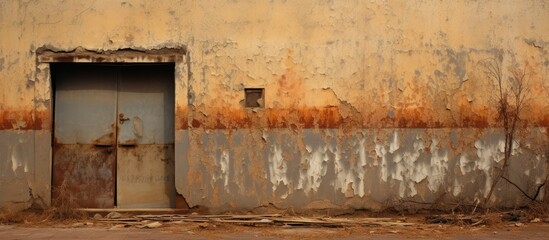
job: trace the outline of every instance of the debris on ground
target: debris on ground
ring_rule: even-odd
[[[146,228],[157,228],[163,225],[159,222],[155,221],[156,222],[149,223],[143,226]]]
[[[519,221],[523,221],[527,218],[527,214],[525,212],[521,211],[509,211],[511,212],[507,212],[503,213],[503,217],[502,215],[503,220],[508,221],[518,222]]]
[[[339,227],[352,226],[413,226],[415,223],[406,222],[401,219],[387,218],[339,218],[317,217],[293,217],[283,216],[279,214],[267,215],[195,215],[166,214],[162,215],[137,215],[127,218],[114,218],[107,216],[106,218],[98,219],[99,222],[118,224],[122,224],[139,227],[153,228],[162,226],[161,222],[178,223],[191,222],[200,223],[199,227],[204,228],[208,228],[211,224],[220,223],[224,223],[253,226],[256,225],[279,225],[292,227],[293,226]]]
[[[122,217],[122,214],[117,212],[110,212],[106,217],[106,218],[111,219],[118,219]]]
[[[478,225],[484,222],[485,221],[481,216],[477,216],[453,215],[430,215],[425,217],[425,219],[427,223],[438,224],[455,224],[462,223],[460,224],[474,225],[472,226]]]
[[[77,227],[82,227],[86,225],[83,223],[75,223],[70,226],[74,228]]]
[[[72,228],[77,228],[86,226],[90,227],[88,226],[92,226],[95,224],[91,222],[78,222],[71,225]]]

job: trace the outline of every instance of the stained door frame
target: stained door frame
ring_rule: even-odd
[[[174,63],[174,69],[174,131],[186,130],[189,125],[187,115],[188,97],[188,84],[190,76],[190,60],[186,47],[166,48],[155,50],[138,50],[129,48],[111,51],[101,51],[87,50],[80,48],[67,51],[61,51],[57,48],[48,48],[42,47],[36,50],[37,64],[35,76],[35,99],[34,115],[40,118],[42,122],[41,131],[35,134],[35,161],[40,165],[49,167],[36,168],[33,180],[36,186],[33,190],[35,197],[42,199],[41,204],[46,207],[52,204],[53,157],[54,111],[54,88],[51,76],[50,63],[123,63],[127,64],[138,63]],[[182,160],[186,160],[188,154],[181,154],[182,150],[186,153],[188,143],[180,141],[174,132],[175,140],[174,146],[175,164],[175,180],[176,195],[181,195],[182,191],[178,187],[178,178],[182,177],[177,171]],[[177,209],[186,203],[176,205]],[[175,202],[181,202],[178,198]]]

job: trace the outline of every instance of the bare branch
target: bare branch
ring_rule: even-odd
[[[531,95],[530,89],[530,85],[527,80],[526,66],[522,69],[517,68],[510,71],[511,75],[506,82],[504,80],[502,66],[499,60],[493,58],[485,59],[480,62],[483,66],[488,79],[495,91],[497,100],[495,106],[498,113],[497,120],[502,122],[504,134],[504,156],[500,168],[495,167],[493,181],[490,187],[488,194],[484,200],[483,205],[486,205],[490,199],[496,186],[502,178],[515,187],[530,199],[535,200],[545,182],[538,189],[534,198],[530,197],[524,190],[514,183],[506,176],[508,171],[512,154],[516,131],[520,127],[521,115],[526,107]]]
[[[502,178],[515,187],[526,197],[532,201],[536,201],[537,197],[538,197],[542,187],[547,183],[547,177],[546,179],[543,183],[538,186],[536,192],[532,197],[528,195],[528,193],[515,183],[511,181],[511,180],[504,176],[502,176]]]

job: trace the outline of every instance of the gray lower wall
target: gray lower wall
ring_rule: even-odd
[[[39,206],[44,207],[50,204],[51,184],[51,131],[37,131],[27,130],[23,131],[15,130],[0,131],[0,207],[8,208],[18,210],[28,208],[34,203]]]
[[[341,129],[307,130],[274,129],[268,130],[207,130],[176,130],[176,190],[185,197],[190,206],[205,206],[216,212],[231,210],[247,210],[272,204],[278,207],[300,209],[346,208],[380,210],[390,207],[403,207],[406,201],[451,204],[474,204],[486,195],[492,178],[492,169],[503,156],[503,137],[499,129],[363,129],[346,131]],[[15,209],[29,208],[33,203],[43,206],[50,205],[51,179],[51,135],[49,131],[0,131],[0,207]],[[523,188],[533,192],[536,186],[544,181],[546,157],[541,150],[546,138],[545,129],[532,129],[519,139],[514,149],[510,170],[510,178]],[[505,183],[499,183],[492,200],[495,206],[510,207],[522,205],[528,202],[515,188]]]
[[[196,130],[178,130],[176,145],[176,186],[179,192],[185,196],[190,206],[203,205],[214,211],[247,210],[271,204],[279,207],[301,209],[346,208],[380,210],[390,207],[406,207],[406,203],[413,202],[444,204],[474,204],[486,197],[492,178],[492,170],[503,156],[504,139],[499,129],[364,129],[344,131],[339,129],[311,130],[276,129],[272,130]],[[529,133],[520,137],[514,148],[509,177],[520,186],[531,191],[545,179],[545,157],[541,150],[541,143],[545,138],[545,129],[532,129]],[[503,182],[497,185],[492,201],[495,206],[512,207],[527,203],[526,199],[513,187]],[[431,205],[419,204],[425,208]]]

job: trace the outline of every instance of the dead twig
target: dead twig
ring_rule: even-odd
[[[545,186],[545,185],[547,181],[547,177],[546,179],[543,183],[538,186],[535,194],[531,197],[528,193],[515,183],[511,181],[511,180],[504,176],[502,176],[502,179],[506,180],[508,183],[512,185],[516,188],[526,197],[532,201],[536,201],[537,198],[540,192],[542,187]]]
[[[520,126],[522,113],[526,107],[530,98],[530,86],[527,79],[526,67],[522,69],[518,69],[511,70],[511,75],[508,81],[504,80],[502,65],[498,59],[490,58],[480,62],[484,68],[490,82],[495,89],[496,107],[498,114],[497,120],[502,122],[504,134],[504,154],[501,166],[495,168],[495,175],[489,189],[489,191],[482,204],[486,206],[492,196],[496,186],[500,181],[504,177],[508,182],[512,182],[506,177],[515,141],[515,137],[517,130]],[[521,190],[524,194],[524,191],[515,184],[511,184]]]

